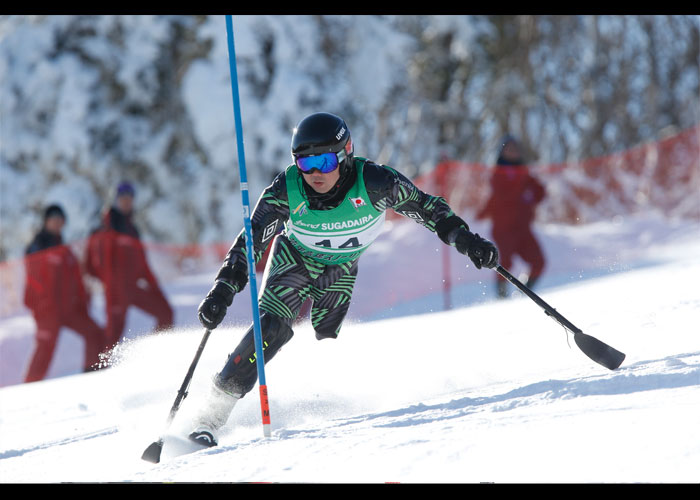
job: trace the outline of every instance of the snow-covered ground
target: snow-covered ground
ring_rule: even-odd
[[[245,321],[229,321],[211,335],[183,405],[166,433],[166,417],[203,334],[190,314],[178,314],[178,328],[171,333],[128,336],[113,355],[113,367],[99,372],[62,376],[31,384],[15,384],[0,388],[0,482],[296,482],[325,483],[526,482],[697,483],[700,479],[700,303],[697,283],[700,276],[700,231],[697,223],[670,223],[654,218],[630,218],[577,228],[550,226],[537,228],[548,255],[549,275],[536,292],[583,331],[626,353],[626,361],[612,372],[587,359],[560,326],[547,317],[531,300],[519,294],[505,301],[492,301],[492,271],[468,269],[452,293],[453,310],[440,312],[442,294],[405,299],[373,312],[358,295],[358,309],[335,341],[316,341],[308,323],[297,326],[293,340],[265,367],[271,406],[272,438],[263,438],[257,389],[238,404],[216,448],[194,451],[183,439],[212,377],[242,335]],[[358,281],[358,293],[372,296],[370,292],[397,279],[381,240],[374,254],[365,255],[364,281]],[[193,285],[197,277],[168,284],[168,294],[180,309],[192,311],[213,276],[209,274]],[[141,461],[142,451],[164,433],[166,440],[160,464]],[[0,334],[7,348],[10,333],[27,329],[27,316],[0,321]],[[388,242],[413,226],[399,226],[384,239]],[[131,330],[148,322],[132,315]]]

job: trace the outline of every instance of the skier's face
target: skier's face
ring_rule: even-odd
[[[322,173],[318,170],[314,169],[311,173],[302,173],[304,180],[317,192],[321,194],[325,194],[333,188],[338,181],[340,176],[340,169],[338,168],[328,173]]]

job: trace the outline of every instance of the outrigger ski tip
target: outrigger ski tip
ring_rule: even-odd
[[[146,448],[141,458],[146,461],[153,463],[159,463],[162,450],[163,446],[163,442],[161,438],[161,440],[154,442]]]
[[[578,347],[590,358],[608,369],[614,370],[620,367],[626,356],[625,354],[595,338],[580,331],[574,333],[574,340]]]

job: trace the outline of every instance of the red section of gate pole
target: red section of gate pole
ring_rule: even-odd
[[[268,393],[266,385],[260,385],[259,389],[260,393],[261,410],[263,427],[264,434],[266,437],[270,437],[270,428],[271,424],[269,404]]]

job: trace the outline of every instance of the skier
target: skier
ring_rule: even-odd
[[[104,214],[102,224],[89,238],[86,261],[86,269],[92,275],[100,279],[104,286],[106,307],[106,348],[110,348],[121,340],[128,308],[133,305],[155,317],[157,330],[169,329],[173,324],[173,311],[163,293],[155,276],[149,267],[138,229],[132,222],[134,189],[130,182],[121,182],[117,188],[114,203]]]
[[[529,172],[522,155],[521,149],[516,139],[508,134],[503,139],[496,166],[490,181],[492,190],[489,199],[476,216],[477,220],[492,219],[492,236],[499,250],[501,266],[510,268],[514,256],[519,255],[529,267],[529,275],[525,286],[532,288],[541,276],[545,265],[545,259],[541,248],[531,228],[535,215],[535,208],[545,197],[545,189]],[[496,280],[497,294],[500,299],[506,297],[507,284],[503,276],[497,275]]]
[[[355,156],[349,129],[343,119],[330,113],[318,112],[303,118],[292,133],[291,151],[294,162],[281,172],[263,192],[253,212],[251,221],[255,259],[259,259],[270,243],[272,249],[259,302],[264,359],[267,363],[293,336],[292,325],[303,302],[308,298],[313,299],[310,316],[317,340],[337,338],[349,307],[361,254],[381,232],[386,210],[390,208],[414,220],[436,234],[442,241],[469,256],[477,268],[497,266],[498,252],[492,243],[469,231],[467,223],[455,215],[444,199],[423,193],[407,178],[392,168]],[[205,446],[217,445],[217,432],[227,421],[235,403],[253,388],[257,378],[253,327],[251,326],[214,379],[208,400],[195,420],[189,439]],[[210,331],[221,323],[235,295],[246,286],[248,278],[245,233],[241,231],[224,260],[211,290],[199,306],[198,319]],[[285,231],[274,236],[283,223]]]
[[[85,349],[83,367],[86,372],[99,367],[99,354],[104,344],[104,331],[88,314],[89,298],[84,285],[81,270],[77,259],[68,246],[63,244],[62,231],[66,218],[65,213],[60,205],[52,204],[45,209],[42,228],[27,247],[25,262],[26,271],[25,304],[32,312],[36,325],[36,346],[24,382],[32,382],[44,379],[51,363],[61,327],[67,327],[82,336],[85,342]]]

